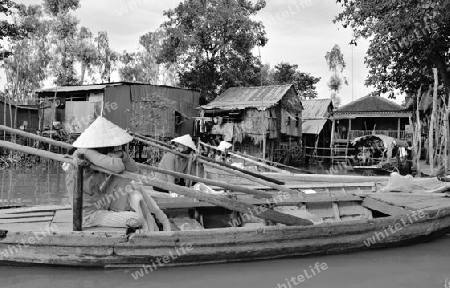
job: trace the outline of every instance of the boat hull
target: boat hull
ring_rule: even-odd
[[[450,232],[450,208],[445,207],[440,209],[422,210],[423,218],[418,217],[417,211],[412,214],[373,219],[331,223],[304,227],[296,226],[284,227],[272,226],[259,229],[241,228],[211,229],[196,231],[159,232],[151,235],[135,234],[128,239],[118,233],[96,232],[77,232],[57,233],[47,236],[33,244],[25,241],[37,235],[33,232],[20,232],[9,234],[0,240],[1,265],[46,265],[96,267],[108,267],[112,268],[152,266],[156,269],[173,266],[260,260],[318,254],[332,254],[345,253],[353,251],[391,247],[427,241]],[[7,258],[4,251],[14,251]],[[19,247],[18,243],[27,243]]]

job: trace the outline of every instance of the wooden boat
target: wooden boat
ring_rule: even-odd
[[[305,198],[293,198],[279,202],[277,206],[285,207],[299,205],[311,213],[324,220],[324,223],[310,226],[263,226],[263,223],[247,223],[242,227],[204,229],[206,221],[203,226],[187,215],[207,215],[208,210],[217,211],[217,207],[207,203],[185,198],[179,198],[160,200],[159,204],[171,218],[175,228],[183,230],[168,232],[156,232],[150,235],[137,233],[127,237],[124,229],[98,228],[80,232],[72,232],[72,211],[70,207],[44,207],[1,209],[0,216],[0,263],[6,265],[54,265],[116,268],[123,267],[142,267],[146,265],[155,269],[170,266],[260,260],[316,254],[342,253],[351,251],[403,245],[426,241],[450,232],[450,199],[439,195],[405,195],[374,193],[359,195],[339,195],[335,196],[309,196]],[[256,205],[266,204],[262,199],[246,199],[246,202]],[[53,227],[55,231],[49,235],[45,232],[51,230],[45,227]]]

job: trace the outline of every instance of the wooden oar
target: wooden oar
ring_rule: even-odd
[[[181,178],[187,179],[198,182],[201,182],[208,185],[218,186],[232,191],[241,192],[253,195],[264,198],[272,198],[274,195],[270,193],[254,189],[250,189],[245,187],[231,184],[223,182],[213,180],[199,177],[187,174],[177,172],[156,167],[143,164],[138,164],[138,167],[155,172],[167,174],[175,176]]]
[[[137,181],[141,181],[144,180],[147,184],[171,191],[188,197],[207,202],[211,204],[223,207],[233,211],[250,214],[256,217],[288,225],[312,225],[313,223],[308,220],[299,218],[291,215],[285,214],[272,210],[261,209],[256,206],[222,196],[209,194],[194,190],[195,189],[179,186],[177,185],[142,175],[128,172],[124,172],[120,174],[114,173],[99,167],[91,166],[92,169],[119,177]],[[29,147],[23,146],[9,142],[0,140],[0,147],[2,147],[40,156],[63,162],[69,162],[73,163],[72,157],[66,157],[62,155]],[[77,196],[74,192],[74,197],[78,197]]]
[[[278,162],[268,161],[270,160],[260,158],[250,155],[235,151],[234,154],[238,154],[244,157],[253,159],[257,161],[261,161],[275,166],[284,167],[288,169],[294,170],[299,172],[308,174],[312,174],[311,172],[306,170],[291,166],[286,165]]]
[[[226,163],[221,162],[199,155],[198,154],[197,159],[201,159],[209,163],[217,164],[224,167],[241,172],[242,173],[247,174],[253,177],[253,178],[257,178],[280,185],[284,185],[285,183],[281,181],[256,173],[230,165]],[[147,137],[136,137],[135,135],[134,139],[141,142],[151,146],[159,148],[163,150],[180,156],[186,158],[190,157],[189,156],[162,145],[157,142],[161,142],[160,141]],[[222,170],[224,169],[218,168]]]
[[[237,158],[242,159],[246,161],[250,162],[260,167],[271,170],[272,171],[278,172],[280,173],[292,175],[293,173],[278,168],[273,166],[267,165],[261,162],[242,156],[239,154],[232,152],[228,151],[228,155],[229,154]],[[222,152],[221,150],[220,150],[216,147],[208,144],[201,141],[199,141],[200,144],[206,147]]]
[[[229,154],[235,157],[254,164],[263,168],[284,174],[291,175],[293,175],[294,174],[290,172],[273,166],[268,165],[246,157],[240,155],[232,152],[229,152]]]
[[[296,190],[290,189],[284,186],[273,183],[260,178],[249,175],[245,173],[231,168],[235,168],[237,167],[232,166],[228,165],[224,165],[225,163],[214,161],[208,158],[198,155],[196,161],[205,165],[208,165],[215,168],[232,174],[266,186],[276,189],[276,190],[293,194],[300,194],[304,196],[303,192]],[[184,154],[177,151],[174,151],[165,147],[152,142],[141,139],[135,137],[135,139],[138,139],[144,143],[161,149],[174,154],[186,158],[191,156]]]
[[[233,170],[223,166],[206,161],[201,158],[197,157],[197,161],[205,165],[208,165],[217,169],[223,170],[224,171],[235,175],[255,182],[266,186],[270,187],[279,191],[286,192],[292,194],[300,194],[303,196],[305,196],[303,192],[296,190],[290,189],[285,186],[266,181],[262,179],[250,176],[239,171]]]

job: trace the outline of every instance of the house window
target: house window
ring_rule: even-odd
[[[296,119],[296,126],[294,126],[298,128],[299,126],[299,116],[297,112],[295,119]]]

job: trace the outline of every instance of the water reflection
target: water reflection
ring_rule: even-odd
[[[60,163],[47,159],[42,159],[42,161],[25,165],[11,165],[4,167],[0,172],[1,185],[0,188],[0,206],[42,205],[53,204],[59,205],[62,204],[69,204],[69,201],[65,183],[65,175]]]

